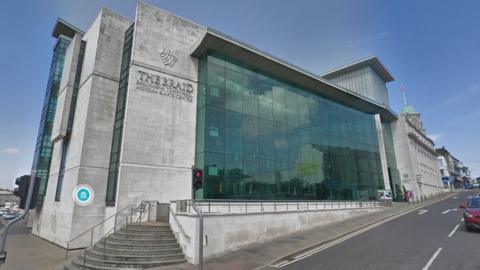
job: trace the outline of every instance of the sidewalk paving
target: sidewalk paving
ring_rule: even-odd
[[[65,256],[65,250],[47,241],[30,234],[13,234],[8,236],[6,245],[7,257],[6,263],[0,267],[0,269],[4,270],[51,270],[63,263]]]
[[[227,269],[231,270],[256,269],[271,263],[277,259],[320,244],[350,233],[362,228],[373,223],[379,222],[392,216],[416,210],[443,199],[453,196],[453,192],[448,194],[444,197],[432,199],[428,201],[411,206],[406,203],[396,203],[391,207],[387,207],[383,210],[362,216],[348,219],[341,223],[337,223],[293,234],[264,243],[252,245],[213,259],[204,262],[204,270],[223,270]],[[47,241],[30,234],[13,234],[8,236],[6,248],[7,252],[7,260],[6,264],[1,266],[1,270],[51,270],[56,268],[64,262],[65,250]],[[186,270],[197,269],[197,266],[186,263],[180,265],[151,268],[157,270],[174,270],[181,269]]]

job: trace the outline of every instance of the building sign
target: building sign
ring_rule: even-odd
[[[161,59],[165,66],[169,66],[172,69],[178,59],[176,56],[176,52],[177,51],[164,48],[162,52],[160,54]]]
[[[193,93],[194,88],[192,84],[187,82],[181,82],[177,79],[139,70],[138,69],[137,90],[138,90],[158,95],[171,97],[172,98],[182,100],[189,102],[193,102]]]
[[[83,185],[79,185],[74,188],[73,197],[75,202],[79,205],[83,206],[88,205],[92,202],[93,202],[94,194],[93,188],[91,186],[82,184]]]

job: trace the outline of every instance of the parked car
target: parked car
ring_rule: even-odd
[[[459,206],[460,208],[464,209],[464,214],[463,212],[465,227],[467,231],[471,231],[473,229],[480,229],[480,194],[469,198],[466,204],[463,204]]]

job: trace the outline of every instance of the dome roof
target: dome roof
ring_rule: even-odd
[[[419,114],[414,108],[413,106],[407,105],[402,108],[402,113],[405,114]]]

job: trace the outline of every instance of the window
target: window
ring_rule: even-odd
[[[123,52],[119,88],[117,98],[117,103],[115,116],[114,129],[112,137],[112,144],[109,168],[107,181],[106,202],[107,206],[111,206],[115,205],[115,201],[117,185],[120,154],[121,150],[121,142],[123,130],[124,110],[126,104],[126,100],[128,85],[130,59],[132,44],[132,39],[134,28],[134,23],[126,30],[125,34]]]
[[[208,199],[375,199],[377,190],[384,188],[383,183],[374,116],[342,105],[314,94],[309,90],[294,86],[285,81],[217,54],[208,54],[199,59],[199,83],[197,119],[196,165],[205,169],[205,183],[202,197]],[[388,149],[387,157],[390,171],[395,184],[399,174],[396,167],[389,125],[385,138]],[[202,102],[204,95],[206,102]]]

